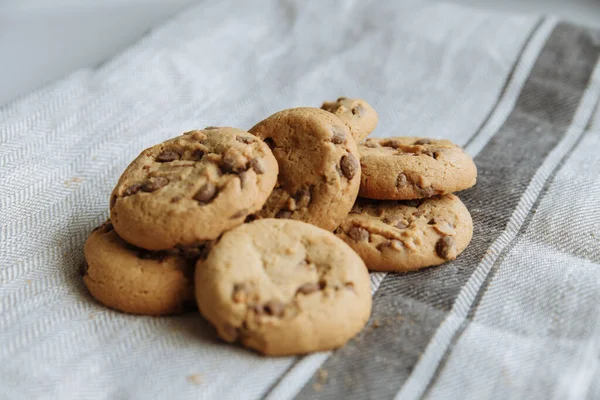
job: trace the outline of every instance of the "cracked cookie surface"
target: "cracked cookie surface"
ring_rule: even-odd
[[[240,341],[242,345],[268,355],[292,355],[324,350],[340,347],[361,330],[370,316],[371,304],[371,289],[368,271],[359,256],[333,233],[299,221],[275,219],[262,219],[238,227],[224,234],[214,246],[206,260],[197,262],[195,279],[196,297],[201,312],[216,328],[220,337],[229,342]]]
[[[336,101],[326,102],[322,104],[321,109],[325,110],[337,116],[349,129],[356,142],[358,143],[367,137],[375,128],[378,122],[378,115],[374,108],[369,105],[365,100],[340,97]]]
[[[279,218],[301,220],[330,231],[336,228],[351,208],[357,195],[360,183],[360,169],[357,146],[347,128],[335,115],[316,108],[296,108],[281,111],[256,124],[250,131],[269,145],[279,165],[279,174],[277,184],[258,216],[264,218]]]
[[[363,259],[370,270],[403,272],[441,264],[454,259],[466,248],[472,238],[473,228],[471,216],[467,209],[457,196],[450,194],[421,200],[393,201],[381,201],[365,199],[359,199],[351,212],[344,221],[336,230],[336,235],[350,245]]]
[[[397,137],[393,138],[369,138],[363,143],[359,145],[360,159],[362,172],[359,196],[374,199],[403,200],[426,198],[435,195],[451,193],[469,188],[476,183],[477,169],[471,157],[460,147],[447,140],[441,140],[413,137]]]
[[[195,261],[204,254],[204,247],[154,252],[135,247],[122,240],[113,229],[112,224],[108,221],[90,233],[84,247],[84,260],[83,281],[91,295],[101,303],[111,308],[128,313],[150,315],[162,315],[175,314],[194,308],[193,274]]]
[[[221,233],[244,222],[246,216],[261,209],[276,183],[278,168],[277,162],[266,144],[248,132],[239,129],[210,127],[203,130],[191,131],[143,151],[125,170],[111,196],[111,216],[115,229],[122,238],[135,245],[151,250],[165,250],[179,245],[188,246],[217,238]]]

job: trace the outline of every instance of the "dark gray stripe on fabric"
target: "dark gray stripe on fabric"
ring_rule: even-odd
[[[482,299],[487,291],[490,284],[504,260],[518,242],[523,235],[527,233],[528,228],[541,202],[545,197],[557,174],[569,158],[573,151],[581,142],[589,131],[589,123],[584,133],[579,138],[569,151],[552,172],[550,176],[546,182],[523,224],[519,230],[517,235],[500,254],[487,276],[469,311],[467,318],[461,325],[453,337],[450,345],[447,349],[424,393],[423,397],[427,397],[428,394],[437,381],[441,372],[444,368],[453,348],[471,322],[475,317]]]
[[[540,54],[525,84],[514,108],[502,127],[475,158],[479,173],[477,186],[459,195],[471,212],[474,224],[474,233],[472,243],[458,259],[443,266],[413,273],[388,275],[374,297],[373,314],[368,327],[354,340],[331,356],[321,367],[328,372],[325,384],[320,383],[323,374],[313,376],[299,394],[297,398],[392,398],[405,382],[440,325],[444,321],[458,294],[491,244],[504,230],[508,221],[530,181],[549,153],[562,138],[571,122],[594,67],[599,50],[585,30],[566,24],[559,24],[553,31]]]

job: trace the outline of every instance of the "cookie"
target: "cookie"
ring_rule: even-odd
[[[356,143],[343,123],[335,115],[316,108],[296,108],[278,112],[257,124],[249,131],[266,142],[271,148],[279,165],[279,175],[277,185],[259,214],[262,218],[286,218],[304,221],[330,231],[336,228],[352,207],[357,195],[360,183],[360,168]]]
[[[430,266],[438,265],[456,258],[469,244],[473,231],[472,219],[467,209],[458,197],[451,194],[421,200],[385,201],[359,199],[352,211],[345,220],[336,230],[336,235],[350,245],[363,259],[370,270],[377,271],[411,271]]]
[[[121,239],[114,230],[111,222],[107,221],[91,233],[84,246],[85,263],[83,280],[91,295],[101,303],[111,308],[128,313],[150,315],[164,315],[180,313],[194,307],[193,275],[195,260],[202,256],[203,248],[153,252],[134,247]]]
[[[324,102],[320,108],[334,114],[348,127],[352,135],[357,143],[366,138],[375,128],[378,122],[378,114],[367,102],[361,99],[352,99],[344,97],[340,97],[334,102]]]
[[[197,263],[195,282],[197,304],[202,314],[217,330],[219,336],[227,342],[239,341],[244,346],[268,355],[284,355],[301,354],[340,347],[361,330],[370,316],[372,298],[368,271],[360,257],[332,233],[300,221],[269,219],[262,219],[238,227],[224,234],[214,246],[206,260]]]
[[[477,169],[471,157],[460,147],[447,140],[441,140],[411,137],[397,137],[381,139],[371,138],[359,145],[360,159],[362,170],[361,184],[359,196],[374,199],[405,200],[430,197],[434,195],[451,193],[469,188],[476,183]]]
[[[111,216],[115,229],[125,241],[149,250],[162,250],[180,246],[192,246],[207,240],[215,239],[223,232],[244,222],[246,216],[261,209],[276,183],[278,168],[277,162],[266,144],[247,132],[233,128],[219,128],[211,127],[204,130],[192,131],[145,150],[127,167],[114,190],[111,199]]]

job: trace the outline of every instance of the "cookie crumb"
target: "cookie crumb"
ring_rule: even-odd
[[[379,319],[377,319],[373,321],[372,326],[372,327],[376,329],[380,327],[381,325]]]
[[[321,391],[326,383],[328,376],[328,372],[326,369],[320,368],[317,372],[316,377],[317,383],[313,384],[313,388],[317,391]]]
[[[188,382],[189,382],[195,385],[199,385],[203,383],[202,375],[197,373],[196,374],[192,374],[187,377]]]
[[[83,182],[83,179],[78,177],[72,177],[64,182],[64,184],[68,187],[72,186],[70,185],[73,184],[77,184]]]

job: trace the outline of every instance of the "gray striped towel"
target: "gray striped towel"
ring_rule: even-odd
[[[267,399],[417,399],[600,399],[600,156],[600,112],[596,109],[600,93],[600,33],[544,17],[503,14],[413,0],[312,1],[266,0],[260,2],[206,0],[153,31],[133,47],[99,67],[80,71],[0,109],[0,398],[124,399],[128,398]],[[77,271],[87,233],[107,217],[108,196],[122,170],[143,148],[190,129],[216,124],[247,128],[275,111],[288,107],[314,105],[340,95],[364,97],[379,110],[381,122],[374,136],[441,136],[466,147],[479,166],[478,185],[459,194],[474,216],[474,241],[458,259],[446,265],[408,274],[372,274],[374,304],[371,322],[357,338],[340,350],[301,357],[267,358],[221,342],[197,314],[168,318],[137,317],[111,311],[94,302],[84,289]]]

